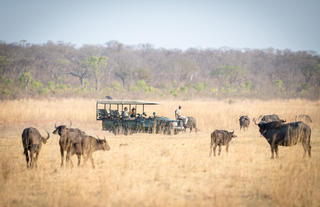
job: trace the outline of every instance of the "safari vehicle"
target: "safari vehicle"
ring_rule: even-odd
[[[98,99],[96,105],[96,120],[102,120],[102,130],[111,132],[116,135],[122,134],[126,135],[134,133],[159,133],[166,134],[170,135],[174,133],[175,134],[180,131],[184,130],[183,126],[181,125],[179,120],[172,120],[168,118],[160,116],[156,116],[155,111],[152,116],[147,116],[144,110],[145,106],[154,105],[158,105],[158,103],[154,102],[137,101],[125,100],[120,100]],[[126,106],[128,108],[128,112],[131,112],[132,108],[134,107],[137,113],[132,117],[122,117],[122,113]]]

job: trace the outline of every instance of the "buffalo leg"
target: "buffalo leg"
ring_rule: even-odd
[[[308,151],[306,143],[302,143],[302,144],[304,151],[303,157],[305,157],[307,151]]]
[[[36,152],[35,155],[34,164],[36,168],[38,167],[37,164],[39,153],[40,152]]]
[[[79,154],[77,154],[78,160],[78,168],[80,165],[81,155]]]
[[[274,148],[275,147],[271,146],[271,152],[272,156],[271,154],[271,159],[274,159]]]
[[[311,157],[311,147],[309,143],[309,145],[305,143],[302,143],[304,149],[304,153],[303,157],[305,157],[306,153],[307,152],[308,152],[308,156]]]
[[[67,150],[66,155],[66,166],[69,167],[70,167],[70,152],[71,151]]]
[[[216,149],[217,145],[215,144],[213,148],[214,154],[215,157],[216,155]]]
[[[62,146],[60,146],[61,160],[61,167],[63,167],[64,163],[64,150]]]
[[[311,145],[309,143],[308,150],[308,154],[310,158],[311,156]]]
[[[277,144],[274,148],[274,150],[276,154],[276,158],[279,158],[278,153],[278,146]]]
[[[221,153],[221,145],[219,145],[219,150],[218,155],[222,154]]]
[[[91,153],[90,157],[92,165],[92,168],[95,168],[94,161]]]
[[[28,149],[26,148],[24,148],[24,153],[26,157],[27,167],[27,169],[30,165],[29,160]]]
[[[34,151],[32,148],[30,151],[30,167],[33,168],[34,164]]]
[[[228,153],[229,144],[227,144],[226,147],[226,152]]]

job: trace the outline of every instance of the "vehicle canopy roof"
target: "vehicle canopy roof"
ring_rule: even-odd
[[[116,100],[102,99],[98,99],[97,102],[97,104],[109,104],[113,105],[111,104],[118,105],[159,105],[159,103],[155,102],[144,101],[134,100]]]

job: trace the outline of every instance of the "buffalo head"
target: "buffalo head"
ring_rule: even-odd
[[[234,134],[234,130],[231,131],[233,132],[228,132],[228,133],[231,138],[235,138],[238,137]]]
[[[110,147],[105,137],[103,138],[105,139],[100,139],[97,135],[97,142],[102,148],[102,150],[107,151],[111,150],[110,149]]]
[[[64,125],[56,126],[56,123],[55,125],[55,130],[51,133],[56,134],[57,134],[57,133],[61,136],[65,130],[66,129],[68,128]]]
[[[284,122],[287,122],[284,120],[278,120],[280,121],[275,121],[269,122],[263,121],[259,122],[258,127],[259,125],[259,130],[262,135],[266,134],[266,133],[268,130],[280,127]]]

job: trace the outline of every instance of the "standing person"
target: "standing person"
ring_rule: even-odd
[[[187,123],[188,118],[182,115],[181,110],[182,107],[180,106],[179,105],[178,109],[175,110],[175,116],[177,120],[183,120],[184,121],[184,125],[188,124]]]

